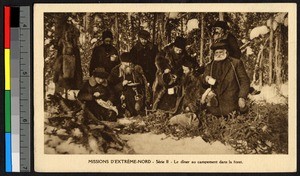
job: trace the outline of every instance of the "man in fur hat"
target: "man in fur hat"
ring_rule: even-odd
[[[173,77],[176,77],[176,81],[170,85],[174,86],[172,87],[180,85],[179,84],[179,78],[183,75],[182,66],[183,63],[185,59],[192,59],[191,57],[187,57],[188,55],[185,49],[186,45],[186,41],[185,38],[181,37],[176,37],[175,41],[169,46],[168,46],[161,52],[156,56],[155,62],[156,68],[157,66],[156,78],[152,88],[153,92],[153,97],[154,101],[153,105],[153,109],[161,109],[159,106],[163,104],[167,105],[163,109],[167,110],[168,109],[172,109],[172,111],[174,111],[175,105],[171,101],[177,101],[178,96],[177,91],[175,95],[173,93],[171,96],[165,95],[167,88],[170,90],[171,89],[169,83],[163,81],[163,77],[168,77],[168,75],[173,75]],[[193,61],[193,63],[198,63],[195,61]],[[161,102],[166,101],[166,103]],[[170,101],[169,104],[167,101]],[[169,97],[174,97],[172,98]]]
[[[238,110],[243,111],[246,107],[246,99],[249,91],[250,85],[250,81],[242,61],[238,59],[233,58],[229,56],[227,43],[223,43],[219,42],[212,45],[211,48],[214,53],[214,60],[206,66],[202,81],[203,85],[206,85],[207,90],[211,92],[202,94],[204,95],[214,95],[201,98],[203,99],[202,103],[207,102],[205,99],[209,98],[207,107],[208,111],[214,115],[219,116],[225,116],[229,114],[234,111]]]
[[[112,121],[116,121],[116,117],[118,112],[115,106],[113,106],[112,101],[113,103],[114,95],[110,88],[109,90],[107,79],[109,75],[105,70],[104,68],[98,68],[94,69],[93,73],[89,80],[85,83],[80,91],[79,90],[78,96],[78,100],[86,102],[85,103],[85,111],[89,111],[95,117],[99,120]],[[88,122],[93,118],[89,117],[88,116],[87,121]],[[85,112],[85,115],[89,116],[89,113]]]
[[[134,65],[140,65],[143,69],[143,70],[148,82],[151,86],[152,85],[155,78],[156,69],[155,64],[155,57],[158,53],[158,49],[157,45],[150,43],[150,34],[149,32],[145,30],[141,30],[138,34],[138,40],[136,44],[133,47],[130,52],[133,60]]]
[[[213,24],[212,28],[213,38],[214,43],[221,42],[227,43],[228,45],[228,50],[229,56],[238,59],[240,59],[241,55],[241,51],[239,46],[237,38],[231,33],[229,31],[229,27],[225,21],[217,21]]]
[[[142,67],[138,65],[133,65],[131,55],[129,52],[126,52],[121,55],[121,64],[113,68],[109,77],[109,82],[114,90],[115,94],[118,98],[115,99],[120,111],[121,109],[125,110],[126,116],[134,116],[145,113],[144,112],[145,103],[149,103],[150,99],[150,91],[147,84],[147,80],[144,74]]]
[[[112,45],[113,35],[111,31],[107,30],[102,33],[102,38],[103,42],[100,46],[96,46],[93,50],[91,59],[89,71],[89,72],[91,76],[95,68],[100,67],[104,68],[106,71],[106,72],[110,73],[113,68],[120,63],[118,56],[118,52],[116,48]]]

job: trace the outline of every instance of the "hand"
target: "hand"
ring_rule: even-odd
[[[117,55],[113,54],[115,55],[111,55],[110,58],[111,61],[115,61],[117,59]]]
[[[132,81],[124,80],[122,83],[123,87],[124,86],[130,83]]]
[[[210,76],[206,76],[205,79],[206,82],[211,85],[215,85],[216,81],[216,79],[214,79],[214,78]]]
[[[209,79],[213,77],[210,76],[206,76],[205,79],[205,80],[208,84]]]
[[[190,112],[191,111],[189,107],[186,107],[185,110],[185,112]]]
[[[125,100],[125,96],[123,95],[121,95],[120,98],[121,100]]]
[[[99,97],[101,94],[98,92],[96,92],[92,95],[95,97]]]
[[[107,104],[110,106],[114,105],[113,104],[110,100],[107,100]]]
[[[166,74],[171,72],[171,70],[169,69],[165,69],[164,72]]]
[[[239,98],[238,103],[239,107],[241,108],[245,108],[246,104],[246,102],[244,98]]]

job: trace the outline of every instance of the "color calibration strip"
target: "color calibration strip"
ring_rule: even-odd
[[[30,36],[31,36],[30,29],[30,6],[12,7],[4,6],[4,35],[5,42],[4,47],[5,81],[5,164],[5,168],[6,172],[30,172],[30,130],[31,104],[30,73],[31,55],[30,57],[31,50],[30,46],[31,41]]]
[[[11,84],[10,57],[10,7],[5,6],[4,9],[4,59],[5,79],[5,168],[6,172],[12,172],[12,166],[11,137]]]

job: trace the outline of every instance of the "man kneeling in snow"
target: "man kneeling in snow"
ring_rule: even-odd
[[[88,120],[87,119],[88,122],[95,117],[98,119],[99,120],[112,121],[116,121],[116,117],[118,112],[115,106],[114,107],[112,103],[113,98],[113,94],[109,88],[108,87],[107,79],[109,75],[104,69],[105,68],[97,68],[92,72],[92,77],[87,81],[79,92],[78,95],[78,99],[82,101],[85,101],[85,115]],[[88,117],[92,115],[95,116],[93,117]]]
[[[143,115],[144,113],[145,104],[148,103],[149,105],[150,97],[150,91],[147,82],[147,80],[144,74],[142,67],[133,63],[131,53],[125,52],[121,54],[120,60],[121,58],[121,63],[112,69],[111,73],[108,79],[111,87],[113,89],[114,93],[118,99],[116,97],[115,102],[117,106],[120,111],[120,115],[124,115],[127,117],[135,116],[139,115]]]
[[[207,103],[207,108],[209,112],[216,116],[225,116],[236,110],[245,111],[246,105],[246,99],[249,92],[250,85],[250,81],[243,64],[241,60],[230,57],[228,53],[228,44],[220,42],[221,43],[214,43],[211,47],[214,53],[214,60],[208,64],[203,75],[203,84],[209,87],[202,97],[201,103]]]
[[[196,63],[192,62],[192,59],[185,59],[185,60],[182,65],[183,75],[181,79],[180,83],[182,87],[182,97],[183,97],[182,101],[181,112],[191,112],[196,113],[199,109],[200,108],[198,104],[197,105],[197,101],[201,99],[201,96],[204,91],[204,90],[201,85],[201,79],[195,75],[195,70],[197,66],[198,63]],[[190,56],[185,56],[188,57]]]

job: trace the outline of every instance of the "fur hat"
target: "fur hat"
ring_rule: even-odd
[[[107,30],[103,32],[102,35],[102,39],[105,40],[106,38],[110,38],[113,39],[113,35],[111,31],[109,30]]]
[[[217,21],[211,26],[214,27],[219,27],[225,30],[228,30],[229,28],[229,27],[227,23],[228,22],[222,21]]]
[[[104,68],[100,67],[97,67],[93,72],[92,76],[93,75],[95,77],[102,78],[103,79],[107,79],[109,75],[110,74],[106,72]]]
[[[174,46],[178,48],[185,49],[186,45],[186,41],[185,38],[178,36],[177,36],[174,42]]]
[[[129,52],[125,52],[121,54],[120,58],[121,62],[130,62],[131,63],[132,62],[131,55]]]
[[[150,36],[150,33],[148,31],[144,30],[140,30],[138,34],[139,37],[145,39],[145,40],[149,40]]]
[[[228,50],[228,44],[225,42],[219,42],[212,44],[211,49],[212,50],[214,51],[218,49],[224,49]]]
[[[195,63],[194,63],[189,59],[184,59],[184,61],[182,65],[183,66],[190,68],[194,68],[195,67]]]

